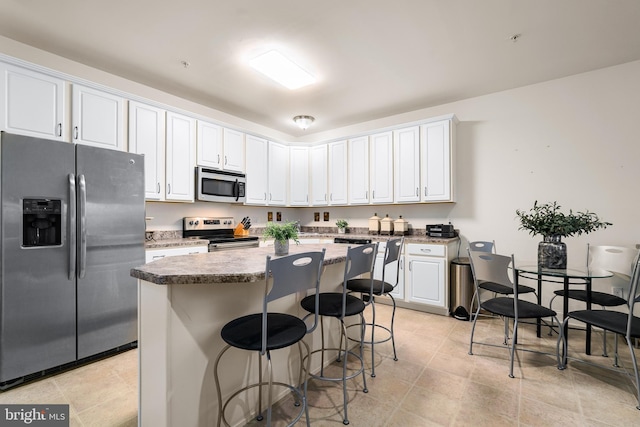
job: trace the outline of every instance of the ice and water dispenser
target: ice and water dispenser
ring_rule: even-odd
[[[62,217],[61,200],[47,199],[23,199],[23,247],[30,247],[53,246],[61,245],[61,225]]]

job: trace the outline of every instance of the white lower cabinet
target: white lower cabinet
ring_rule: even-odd
[[[204,246],[195,246],[163,248],[153,249],[147,249],[145,252],[145,262],[147,263],[170,256],[187,255],[191,254],[208,253],[208,247],[206,241]]]
[[[449,315],[449,262],[453,254],[453,247],[457,242],[452,243],[432,244],[409,243],[405,245],[405,292],[404,299],[407,307],[414,307],[422,310],[445,315]]]

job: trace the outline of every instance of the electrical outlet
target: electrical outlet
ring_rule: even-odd
[[[624,298],[623,292],[623,288],[619,287],[612,287],[612,291],[613,295],[617,296],[621,298]]]

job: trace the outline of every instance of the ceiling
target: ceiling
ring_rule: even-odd
[[[640,59],[640,0],[629,0],[184,0],[0,0],[0,35],[225,112],[296,137],[485,94],[557,78]],[[246,64],[248,59],[275,46],[317,77],[318,83],[291,92],[257,73]],[[316,122],[306,132],[296,128],[291,117],[301,114],[316,116]],[[520,33],[515,43],[510,38]]]

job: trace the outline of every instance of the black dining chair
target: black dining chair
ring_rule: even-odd
[[[625,312],[601,309],[595,310],[582,310],[572,311],[568,313],[560,329],[557,345],[557,351],[558,369],[562,370],[566,368],[568,356],[567,340],[564,333],[565,327],[571,319],[615,333],[615,354],[614,367],[619,367],[618,348],[618,336],[622,335],[625,339],[630,352],[632,364],[634,369],[637,404],[636,408],[640,410],[640,379],[634,347],[634,343],[640,336],[640,317],[634,316],[634,310],[636,303],[640,302],[640,254],[638,254],[634,261],[629,287],[627,302],[627,308]]]
[[[518,287],[514,286],[509,274],[514,264],[513,255],[507,256],[489,253],[468,250],[474,279],[474,283],[477,289],[480,282],[491,282],[512,289],[512,297],[505,296],[483,299],[482,294],[478,293],[479,302],[478,309],[473,321],[470,340],[469,355],[473,355],[474,333],[480,309],[504,318],[505,326],[504,344],[510,348],[510,364],[509,377],[513,378],[514,357],[517,344],[518,328],[521,319],[538,319],[556,316],[556,312],[541,305],[519,299]],[[511,341],[508,336],[508,320],[513,318],[513,332]],[[478,344],[498,346],[490,343],[478,342]]]
[[[590,268],[599,268],[610,271],[615,274],[612,280],[621,281],[628,283],[632,273],[634,259],[638,253],[637,249],[615,246],[587,245],[587,266]],[[599,305],[602,309],[622,306],[627,304],[627,300],[619,296],[604,292],[596,291],[592,291],[590,296],[592,304]],[[583,288],[579,289],[569,289],[566,296],[567,298],[587,303],[589,296],[587,290]],[[553,302],[557,296],[564,297],[565,293],[564,289],[554,290],[554,294],[549,303],[549,307],[552,308]],[[603,333],[603,356],[607,357],[607,336],[606,329]],[[549,335],[552,335],[554,325],[552,323],[550,327]]]

